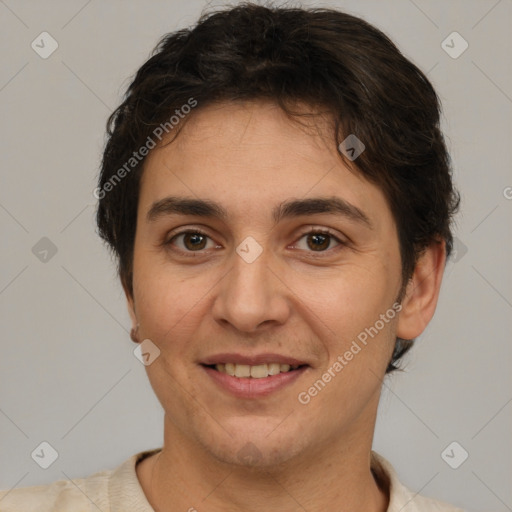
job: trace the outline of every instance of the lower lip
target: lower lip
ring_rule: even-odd
[[[206,372],[221,388],[226,390],[240,398],[258,398],[267,396],[290,385],[306,371],[308,367],[304,366],[294,370],[263,378],[241,378],[235,377],[206,366],[201,366]]]

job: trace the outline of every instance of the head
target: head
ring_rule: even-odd
[[[435,310],[443,267],[452,247],[451,220],[459,201],[451,181],[450,161],[440,128],[440,102],[428,79],[382,32],[357,17],[327,9],[284,9],[245,4],[203,16],[195,27],[166,35],[136,74],[123,101],[110,118],[97,192],[99,233],[113,251],[134,324],[140,323],[140,337],[152,339],[162,354],[147,370],[154,388],[167,413],[178,410],[172,421],[185,432],[187,423],[204,446],[213,438],[236,437],[241,445],[261,431],[276,425],[275,406],[293,397],[299,420],[343,401],[343,418],[314,419],[302,448],[310,447],[316,426],[326,438],[375,408],[381,376],[391,371],[430,320]],[[203,365],[211,355],[226,352],[296,354],[307,369],[296,382],[311,385],[330,369],[332,383],[309,394],[308,406],[300,408],[295,387],[259,401],[233,400],[204,387]],[[272,437],[289,455],[301,448],[286,446],[291,433],[284,428]],[[353,355],[342,370],[333,369],[334,362],[349,350]],[[337,210],[317,198],[337,199]],[[256,258],[243,258],[243,247]],[[209,426],[194,423],[200,415]],[[190,405],[191,393],[201,405]]]

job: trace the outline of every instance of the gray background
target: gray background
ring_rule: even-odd
[[[147,381],[144,366],[134,357],[125,300],[106,249],[95,232],[93,196],[107,117],[119,102],[130,77],[145,60],[162,34],[192,24],[206,4],[201,0],[151,1],[0,1],[0,70],[1,152],[0,223],[2,238],[0,285],[1,342],[0,375],[0,489],[47,483],[60,479],[83,477],[102,469],[113,468],[137,451],[162,446],[163,412]],[[512,511],[511,469],[512,459],[511,310],[512,306],[511,241],[512,180],[511,170],[512,117],[511,0],[468,1],[390,0],[306,2],[302,5],[335,6],[362,17],[385,31],[411,60],[428,73],[444,104],[443,125],[453,160],[455,179],[464,200],[456,228],[457,258],[448,264],[436,316],[407,360],[406,372],[386,378],[373,447],[393,463],[403,481],[410,489],[474,510]],[[42,441],[48,441],[58,452],[59,458],[45,471],[30,456]],[[30,46],[42,31],[48,31],[60,46],[48,59],[42,59]],[[454,440],[470,454],[458,469],[451,469],[440,454]],[[470,45],[456,60],[447,54],[440,43],[456,30]],[[44,259],[38,242],[45,236],[58,250]]]

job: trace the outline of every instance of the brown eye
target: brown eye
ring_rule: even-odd
[[[330,249],[332,244],[332,240],[336,241],[336,245],[343,245],[343,242],[338,239],[334,234],[328,231],[322,230],[314,229],[302,234],[301,239],[306,237],[306,244],[307,246],[305,250],[309,250],[315,252],[325,252]]]
[[[186,248],[191,250],[202,249],[206,246],[205,245],[206,237],[201,234],[197,233],[185,233],[184,236],[183,241]]]
[[[320,249],[320,250],[329,248],[330,243],[330,239],[329,235],[321,234],[312,234],[308,236],[308,247],[314,250]]]
[[[207,241],[210,237],[204,233],[200,231],[196,230],[186,230],[188,231],[183,231],[175,235],[164,244],[172,246],[176,245],[178,249],[183,252],[200,252],[206,248]],[[177,243],[176,244],[176,240],[181,240],[182,240],[181,244]]]

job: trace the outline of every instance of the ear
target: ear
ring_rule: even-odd
[[[402,308],[398,318],[397,337],[409,340],[414,339],[422,333],[434,315],[439,295],[446,259],[446,245],[444,240],[432,242],[419,257],[412,276],[407,286],[405,296],[402,302]]]
[[[132,321],[132,326],[135,330],[138,323],[135,308],[134,300],[132,295],[129,291],[123,278],[121,281],[125,294],[127,301],[127,306],[130,317]]]

